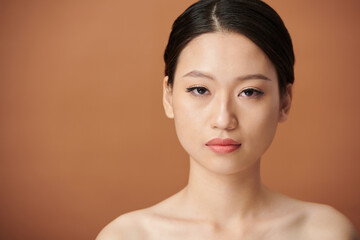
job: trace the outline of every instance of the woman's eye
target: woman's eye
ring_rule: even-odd
[[[209,94],[208,88],[207,90],[205,87],[189,87],[191,88],[187,88],[187,92],[190,92],[194,94],[195,95],[205,95]]]
[[[242,97],[256,97],[261,95],[265,93],[264,92],[251,88],[247,89],[246,89],[242,91],[239,95]]]

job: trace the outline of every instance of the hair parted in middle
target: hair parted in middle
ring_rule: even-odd
[[[178,59],[182,51],[190,41],[202,34],[216,32],[227,32],[238,33],[247,37],[259,47],[268,57],[276,69],[278,79],[280,96],[285,95],[287,84],[294,82],[294,65],[295,59],[291,37],[282,20],[275,10],[261,0],[200,0],[192,5],[181,14],[175,21],[164,53],[165,67],[165,75],[168,76],[168,86],[172,88]]]

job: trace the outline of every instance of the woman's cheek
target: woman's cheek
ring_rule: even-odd
[[[275,135],[278,123],[277,118],[277,114],[276,109],[272,109],[274,110],[267,111],[263,111],[263,114],[258,114],[257,117],[253,120],[252,124],[254,125],[256,133],[253,135],[254,137],[253,141],[261,142],[261,145],[263,149],[264,147],[264,151],[269,147]]]

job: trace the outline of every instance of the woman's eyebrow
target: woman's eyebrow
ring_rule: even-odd
[[[240,76],[235,79],[238,80],[242,81],[247,80],[257,80],[255,79],[270,81],[272,80],[266,76],[262,74],[248,74],[246,75]],[[214,80],[215,78],[209,74],[196,70],[189,72],[182,76],[184,77],[182,78],[187,77],[204,78],[211,79],[209,80]]]
[[[206,78],[213,80],[215,79],[209,74],[204,73],[196,70],[192,71],[191,71],[184,75],[183,78],[185,77]]]
[[[249,74],[247,75],[241,76],[236,79],[239,80],[250,80],[257,79],[262,80],[271,81],[271,79],[262,74]]]

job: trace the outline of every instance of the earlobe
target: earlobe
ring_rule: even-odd
[[[174,118],[173,108],[172,103],[172,90],[170,86],[168,84],[168,76],[166,76],[163,81],[163,104],[166,116],[171,119]]]
[[[279,114],[279,122],[285,122],[288,117],[290,111],[292,99],[292,84],[288,84],[286,88],[286,92],[284,96],[281,97],[280,111]]]

